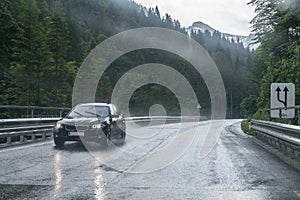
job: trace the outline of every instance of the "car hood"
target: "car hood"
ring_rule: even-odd
[[[58,122],[60,122],[60,123],[69,125],[82,124],[86,125],[96,123],[104,123],[109,118],[74,118],[70,119],[66,118],[64,118]]]

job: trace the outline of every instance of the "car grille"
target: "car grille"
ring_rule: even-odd
[[[67,131],[86,131],[90,128],[89,127],[88,125],[75,125],[77,126],[73,125],[66,125],[65,128]]]

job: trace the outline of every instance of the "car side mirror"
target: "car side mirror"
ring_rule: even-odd
[[[105,118],[104,122],[107,124],[111,124],[112,122],[112,118],[110,117],[106,117],[108,118]]]

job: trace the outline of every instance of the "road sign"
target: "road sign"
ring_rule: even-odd
[[[274,108],[278,108],[295,106],[295,85],[292,83],[272,83],[271,86],[271,103],[270,105],[271,109]],[[285,119],[294,118],[295,114],[295,110],[293,109],[287,109],[289,110],[282,109],[281,116],[281,118],[287,118]],[[274,118],[280,118],[280,111],[278,110],[271,110],[271,117]]]

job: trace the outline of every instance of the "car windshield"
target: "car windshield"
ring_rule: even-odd
[[[70,118],[87,117],[108,117],[109,115],[109,107],[107,106],[94,106],[88,105],[90,106],[78,106],[73,109],[68,115],[67,117]]]

